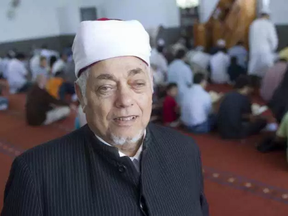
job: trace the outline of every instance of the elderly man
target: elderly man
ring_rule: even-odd
[[[154,125],[147,126],[150,118],[152,102],[152,81],[149,69],[150,46],[148,34],[138,21],[103,20],[82,22],[74,41],[73,50],[74,59],[76,64],[76,90],[85,114],[88,124],[72,133],[26,152],[14,161],[10,177],[6,186],[4,205],[2,216],[38,216],[43,215],[52,216],[121,216],[162,215],[169,216],[208,215],[208,208],[203,192],[203,184],[201,163],[199,150],[192,139],[170,129]]]

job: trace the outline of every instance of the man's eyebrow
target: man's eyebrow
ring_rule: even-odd
[[[109,80],[116,81],[116,79],[113,75],[109,74],[102,74],[98,76],[97,75],[96,79],[101,80]]]
[[[128,72],[128,76],[132,76],[143,73],[144,75],[144,71],[140,68],[135,68],[137,69],[133,69],[129,71]]]

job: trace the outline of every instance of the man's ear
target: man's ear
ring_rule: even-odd
[[[86,105],[85,100],[83,96],[80,88],[78,84],[76,83],[74,83],[75,91],[77,95],[79,101],[84,112],[84,110]]]

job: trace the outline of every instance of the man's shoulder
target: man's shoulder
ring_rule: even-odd
[[[193,138],[181,132],[171,128],[162,126],[155,124],[150,123],[149,126],[150,131],[151,131],[154,138],[159,144],[164,146],[166,149],[170,149],[172,151],[175,149],[185,150],[190,151],[196,152],[200,151],[196,143]]]
[[[85,128],[80,128],[80,129],[72,132],[64,136],[47,142],[39,145],[30,149],[26,151],[18,157],[30,163],[32,162],[34,164],[40,161],[48,162],[49,161],[55,161],[61,159],[61,160],[69,157],[76,153],[82,148],[84,148],[84,141],[84,137],[83,133]]]

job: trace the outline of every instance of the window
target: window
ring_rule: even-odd
[[[80,11],[81,17],[81,21],[87,21],[96,20],[97,18],[97,12],[95,7],[91,7],[87,8],[81,8]]]

